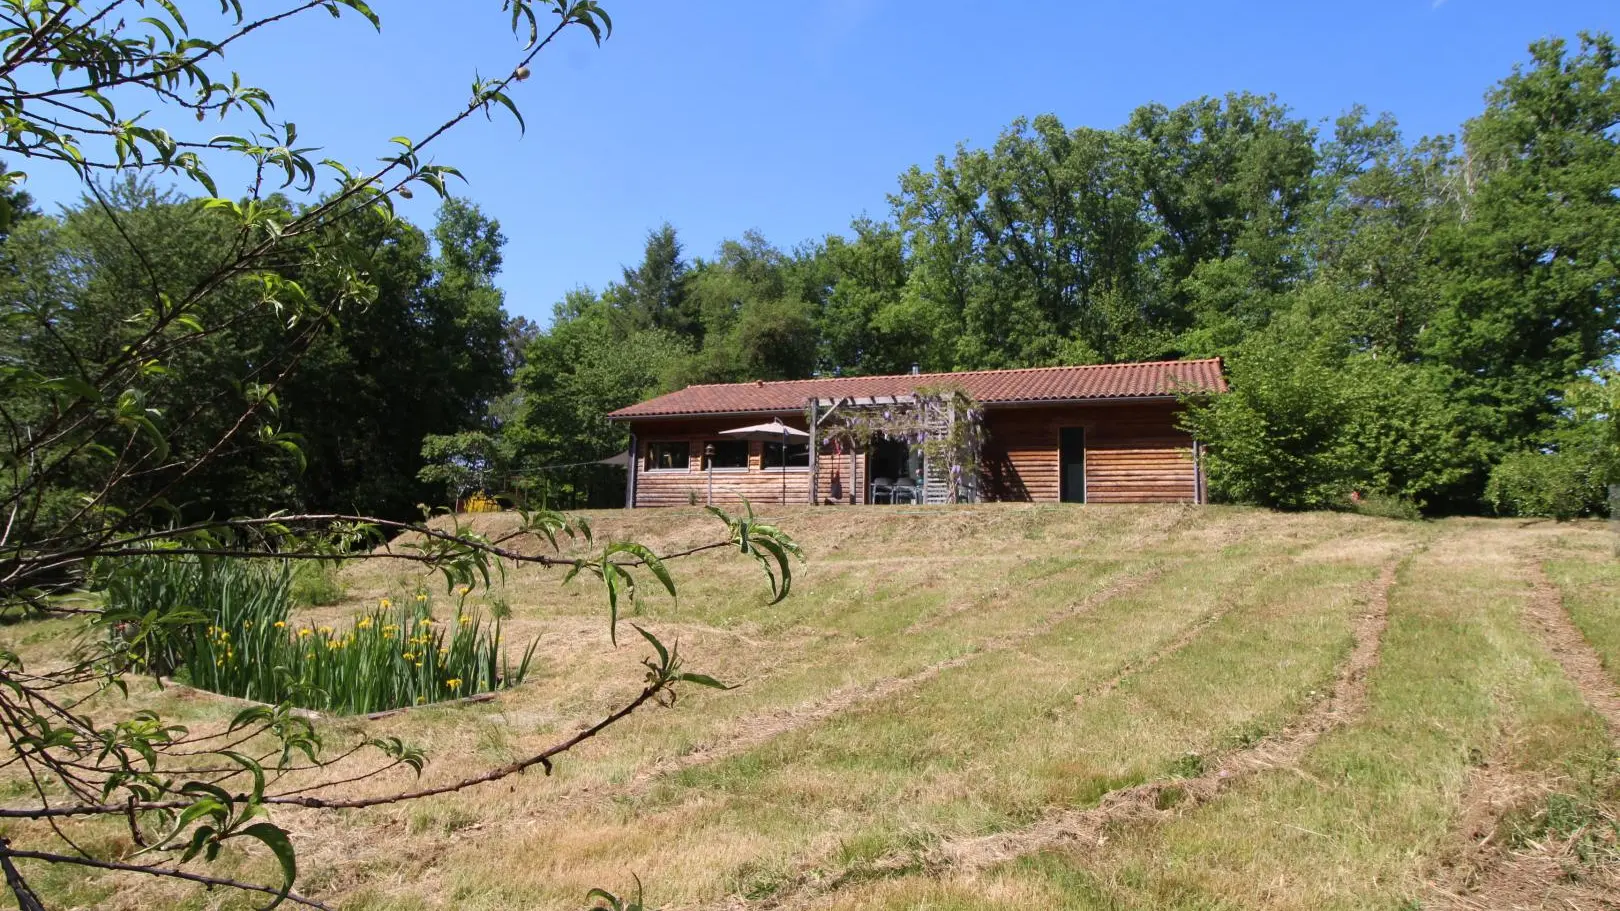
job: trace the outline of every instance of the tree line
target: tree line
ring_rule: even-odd
[[[1312,125],[1273,96],[1240,93],[1138,109],[1117,129],[1069,128],[1052,114],[1011,123],[989,147],[964,146],[901,175],[883,218],[857,217],[846,230],[784,250],[752,230],[694,257],[669,223],[649,231],[640,259],[600,291],[580,287],[555,305],[548,326],[509,316],[494,282],[506,240],[498,225],[465,200],[447,201],[430,232],[384,217],[351,223],[330,254],[367,273],[371,288],[309,352],[276,401],[299,450],[252,447],[188,482],[183,510],[230,514],[283,506],[396,516],[504,478],[546,479],[549,494],[569,498],[594,483],[590,471],[543,469],[591,462],[622,450],[626,434],[602,418],[607,412],[688,383],[1017,367],[1219,356],[1226,358],[1233,394],[1191,408],[1186,426],[1208,446],[1213,492],[1231,500],[1302,509],[1378,497],[1408,511],[1584,514],[1602,508],[1603,482],[1614,479],[1613,372],[1620,327],[1620,59],[1611,36],[1584,33],[1575,44],[1546,40],[1490,91],[1459,135],[1407,139],[1394,119],[1354,108],[1331,124]],[[14,200],[2,279],[43,308],[59,302],[58,331],[86,345],[117,345],[125,288],[193,281],[229,224],[193,210],[201,203],[129,181],[47,217]],[[201,439],[211,432],[210,388],[188,373],[237,375],[281,335],[273,324],[232,326],[164,385],[165,413],[191,413]],[[161,263],[134,261],[118,232],[168,238]],[[345,293],[303,262],[288,274],[310,295]],[[0,342],[9,357],[40,358],[27,336]]]
[[[641,262],[599,293],[580,289],[556,307],[550,326],[526,344],[509,444],[544,461],[569,462],[614,451],[624,435],[600,419],[608,411],[686,383],[1033,366],[1224,356],[1235,393],[1191,413],[1188,427],[1211,448],[1212,484],[1225,498],[1291,508],[1343,505],[1353,494],[1435,512],[1546,512],[1554,494],[1575,498],[1574,514],[1599,508],[1614,458],[1612,365],[1620,338],[1620,92],[1615,44],[1608,35],[1582,35],[1576,47],[1548,39],[1485,96],[1484,109],[1456,135],[1406,140],[1394,119],[1355,108],[1327,127],[1311,125],[1273,97],[1238,93],[1172,107],[1144,105],[1119,129],[1068,128],[1051,114],[1012,123],[989,148],[965,147],[902,174],[885,219],[857,218],[848,231],[783,251],[753,232],[722,244],[713,257],[687,259],[671,225],[650,232]]]

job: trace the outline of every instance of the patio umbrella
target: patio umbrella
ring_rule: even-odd
[[[810,434],[806,431],[790,427],[782,423],[780,419],[774,419],[772,422],[727,430],[719,432],[723,436],[731,439],[748,440],[758,440],[768,442],[780,442],[783,448],[781,469],[782,489],[782,503],[786,506],[787,468],[786,450],[790,439],[808,441]]]

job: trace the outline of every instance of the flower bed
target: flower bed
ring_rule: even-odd
[[[291,574],[284,564],[251,566],[154,555],[124,560],[105,573],[103,588],[112,614],[156,616],[164,623],[146,624],[133,652],[144,669],[173,677],[196,688],[267,703],[289,702],[302,708],[344,714],[362,714],[470,696],[520,684],[530,668],[537,643],[531,642],[519,662],[511,663],[504,653],[500,620],[488,620],[469,602],[466,588],[456,591],[443,619],[436,616],[434,598],[424,589],[398,599],[384,598],[367,613],[342,624],[318,625],[292,619]]]

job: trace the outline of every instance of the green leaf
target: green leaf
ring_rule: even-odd
[[[296,879],[297,871],[295,850],[285,831],[269,822],[259,822],[244,828],[237,834],[258,840],[267,846],[277,858],[283,873],[284,881],[280,891],[274,900],[263,908],[268,911],[282,903],[291,890]]]
[[[736,686],[723,683],[707,675],[698,673],[684,672],[674,678],[679,681],[688,682],[702,686],[724,690],[736,689]]]
[[[670,659],[669,653],[666,647],[652,634],[643,628],[636,624],[631,624],[634,629],[655,648],[660,660],[660,668],[668,668]]]

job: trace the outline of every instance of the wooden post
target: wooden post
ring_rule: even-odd
[[[630,433],[627,467],[626,508],[634,508],[636,504],[635,498],[639,460],[639,452],[636,434]]]
[[[864,488],[858,476],[857,469],[857,458],[855,448],[851,442],[850,457],[850,480],[849,484],[851,505],[857,505],[863,502],[862,497],[864,493]]]
[[[819,450],[818,427],[818,401],[815,397],[809,400],[809,441],[808,464],[809,473],[808,486],[808,501],[810,505],[818,505],[818,458]]]

